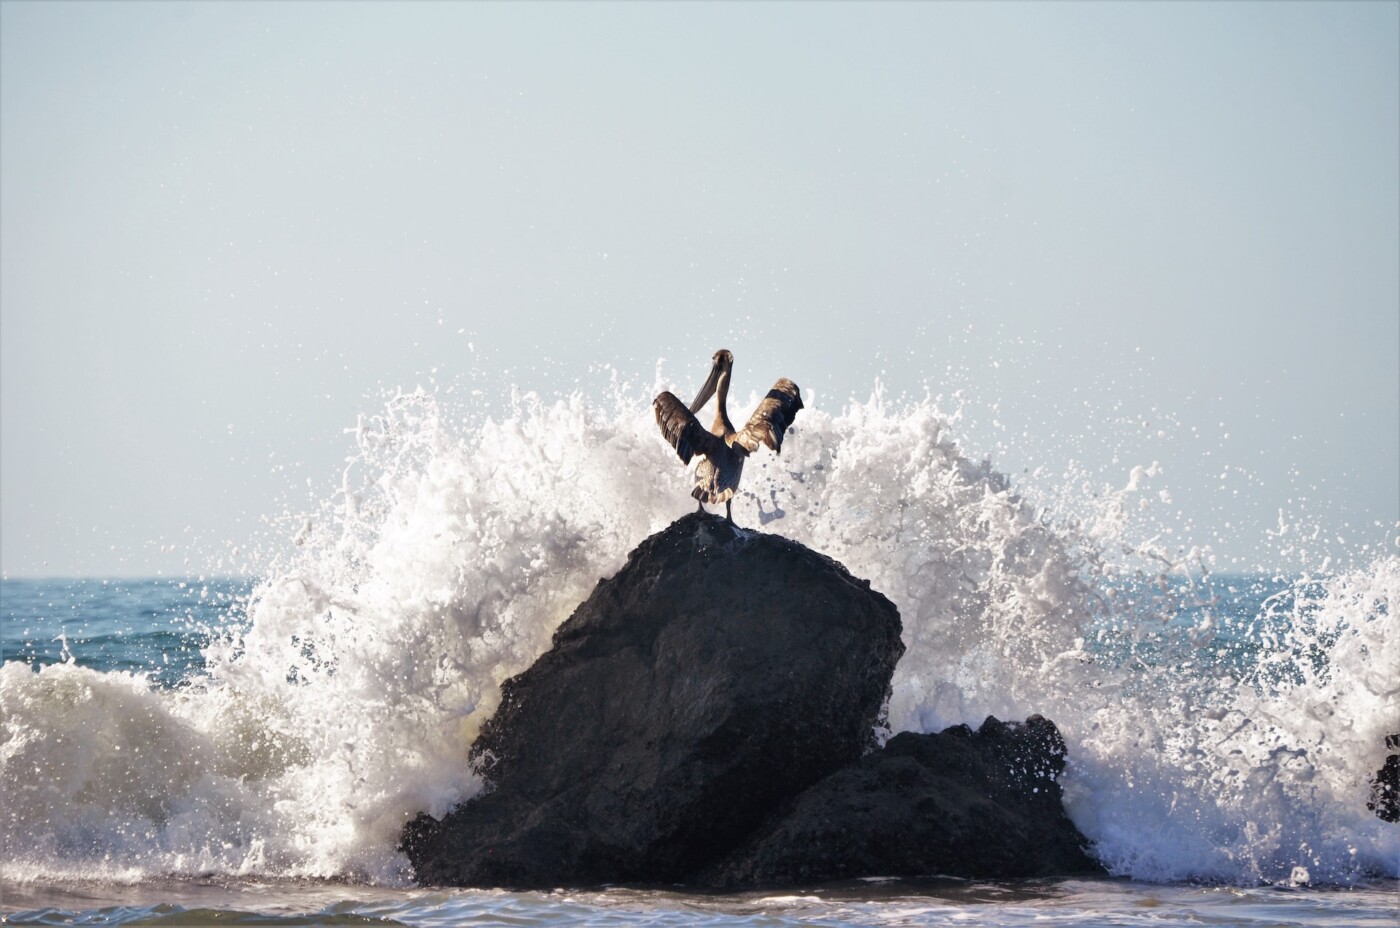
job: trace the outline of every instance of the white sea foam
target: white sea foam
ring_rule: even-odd
[[[251,627],[211,647],[209,679],[176,691],[154,689],[144,678],[59,665],[36,672],[14,662],[0,671],[1,874],[10,879],[79,875],[133,880],[151,872],[339,876],[400,883],[408,876],[394,843],[405,820],[423,809],[438,815],[480,787],[463,763],[469,743],[495,706],[499,684],[545,650],[554,627],[643,539],[689,509],[688,477],[657,433],[648,402],[620,390],[609,404],[518,397],[507,420],[452,427],[430,394],[399,395],[353,431],[354,454],[337,495],[294,523],[295,552],[271,568],[250,606]],[[1120,489],[1079,512],[1039,512],[987,463],[967,459],[950,436],[958,418],[931,400],[890,405],[880,395],[837,413],[805,409],[780,456],[751,457],[735,519],[797,539],[840,560],[899,605],[908,650],[895,675],[889,718],[894,729],[935,730],[953,723],[1041,712],[1058,721],[1070,745],[1067,806],[1113,872],[1156,880],[1285,881],[1302,866],[1316,883],[1398,871],[1400,831],[1366,811],[1367,777],[1381,765],[1384,733],[1400,730],[1399,559],[1392,557],[1300,590],[1286,628],[1256,668],[1232,677],[1181,670],[1213,632],[1208,608],[1192,623],[1169,625],[1184,578],[1200,581],[1197,552],[1171,557],[1136,536],[1146,498],[1161,498],[1155,464],[1127,469]],[[1095,635],[1136,642],[1147,629],[1156,636],[1152,660],[1107,660]],[[1125,576],[1176,575],[1158,598],[1125,598]]]
[[[1261,618],[1284,629],[1271,652],[1245,675],[1184,676],[1171,664],[1141,674],[1128,693],[1121,684],[1104,687],[1113,698],[1076,712],[1068,703],[1058,717],[1070,720],[1074,766],[1068,785],[1071,814],[1096,843],[1098,854],[1114,872],[1154,881],[1196,878],[1287,883],[1300,868],[1313,882],[1346,883],[1365,873],[1396,875],[1400,865],[1400,827],[1380,821],[1366,808],[1370,779],[1385,761],[1384,736],[1400,729],[1400,650],[1395,611],[1400,602],[1400,559],[1388,556],[1368,567],[1299,589],[1288,615]]]

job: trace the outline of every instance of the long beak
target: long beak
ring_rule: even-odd
[[[689,407],[692,414],[698,413],[714,394],[716,390],[721,371],[721,365],[717,360],[713,366],[708,378]]]

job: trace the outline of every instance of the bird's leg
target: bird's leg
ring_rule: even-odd
[[[705,509],[702,501],[697,500],[697,513],[705,513]]]
[[[732,525],[733,524],[732,513],[732,501],[726,500],[726,518],[728,522]]]

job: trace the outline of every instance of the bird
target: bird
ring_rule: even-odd
[[[725,503],[727,520],[732,523],[732,499],[738,487],[745,459],[763,444],[779,454],[784,436],[803,404],[798,386],[790,379],[780,378],[760,403],[742,430],[736,432],[728,415],[727,398],[734,360],[730,350],[722,349],[713,354],[710,374],[693,401],[688,406],[668,390],[660,393],[653,402],[656,419],[662,434],[686,465],[696,455],[703,457],[696,469],[693,495],[703,513],[705,504]],[[708,431],[701,426],[696,415],[717,391],[718,395],[715,421]]]

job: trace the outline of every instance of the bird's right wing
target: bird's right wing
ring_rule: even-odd
[[[689,408],[672,393],[667,390],[656,397],[653,404],[657,422],[663,435],[676,451],[682,461],[688,464],[695,454],[703,455],[713,448],[714,443],[723,441],[702,427]]]

